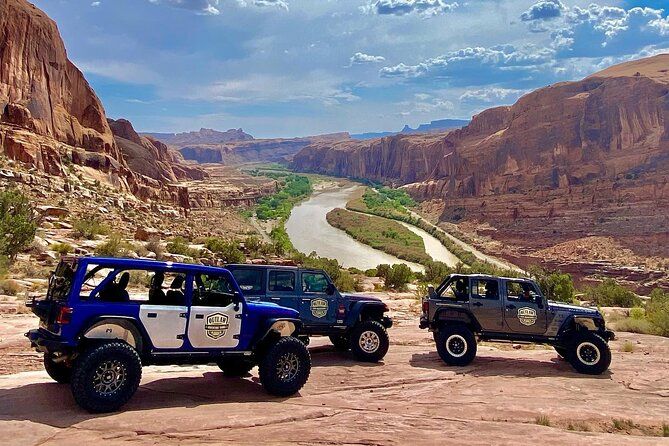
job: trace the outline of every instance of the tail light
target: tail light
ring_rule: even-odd
[[[422,303],[422,309],[423,313],[428,313],[429,311],[429,302],[426,300],[425,299]]]
[[[337,315],[339,319],[341,319],[345,316],[346,310],[344,304],[339,304],[337,311]]]
[[[55,321],[58,324],[62,325],[69,324],[71,321],[72,314],[73,312],[73,308],[69,307],[60,307]]]

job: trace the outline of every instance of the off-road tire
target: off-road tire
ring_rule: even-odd
[[[580,373],[594,375],[599,375],[606,371],[610,365],[611,361],[611,354],[610,349],[606,341],[599,335],[590,331],[584,331],[576,334],[572,340],[568,353],[571,365]]]
[[[310,343],[310,337],[308,336],[298,336],[297,339],[301,341],[305,346],[308,346]]]
[[[273,395],[283,397],[293,395],[301,389],[308,379],[311,368],[311,358],[307,347],[295,337],[287,336],[279,339],[267,349],[259,364],[259,371],[260,381],[267,392]]]
[[[567,347],[564,347],[554,346],[554,348],[558,355],[563,359],[568,360],[569,350]]]
[[[121,342],[109,342],[92,347],[78,357],[73,367],[71,382],[71,390],[77,405],[92,413],[101,413],[115,411],[125,404],[135,393],[140,383],[142,372],[141,360],[136,350],[128,344]],[[98,387],[104,385],[110,376],[115,380],[107,389],[101,391]]]
[[[46,352],[44,355],[44,367],[48,375],[55,381],[61,384],[66,384],[70,382],[72,374],[72,367],[64,362],[54,362],[50,353]]]
[[[464,325],[458,325],[443,326],[437,333],[435,337],[437,350],[440,357],[446,364],[456,366],[464,366],[470,364],[476,356],[477,348],[477,344],[476,339],[472,331]]]
[[[384,326],[378,321],[369,320],[357,323],[351,330],[349,344],[354,357],[358,360],[365,362],[379,362],[386,354],[389,347],[389,339],[388,334]]]
[[[336,350],[341,351],[348,351],[350,348],[350,342],[348,337],[344,335],[332,335],[328,337]]]
[[[225,376],[232,377],[242,377],[248,375],[255,365],[251,362],[243,359],[233,358],[235,359],[227,358],[229,359],[224,359],[217,362],[218,367],[220,368]]]

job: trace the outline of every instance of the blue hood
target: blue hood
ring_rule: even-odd
[[[585,307],[558,302],[548,301],[549,310],[556,311],[563,311],[575,314],[585,314],[593,316],[594,315],[599,315],[601,318],[601,315],[597,309]]]
[[[251,310],[261,313],[269,318],[290,318],[299,319],[299,313],[297,310],[290,308],[281,306],[277,304],[268,302],[252,301],[247,301],[247,304]]]

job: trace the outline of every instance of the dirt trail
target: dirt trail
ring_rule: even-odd
[[[577,374],[550,349],[524,347],[518,350],[504,344],[481,344],[478,357],[468,368],[449,368],[438,359],[430,334],[418,329],[416,316],[409,311],[416,306],[410,295],[381,295],[392,307],[398,325],[390,330],[392,345],[383,364],[361,364],[334,350],[325,340],[316,339],[310,347],[313,360],[312,376],[299,395],[284,399],[267,396],[258,381],[256,368],[245,378],[225,378],[215,366],[146,367],[140,390],[122,412],[96,416],[81,411],[74,403],[68,387],[51,382],[42,370],[0,376],[0,433],[7,445],[82,443],[103,439],[110,444],[133,442],[137,444],[197,444],[207,442],[222,444],[483,444],[523,444],[529,441],[547,444],[627,444],[632,445],[669,444],[669,438],[659,438],[663,423],[669,423],[669,339],[623,333],[612,345],[614,357],[610,373],[597,378]],[[3,316],[0,327],[0,352],[4,362],[8,360],[6,346],[17,348],[22,331],[34,322],[30,316]],[[621,353],[622,341],[631,340],[635,346],[634,353]],[[550,426],[536,424],[542,415]],[[24,363],[18,367],[38,368]]]

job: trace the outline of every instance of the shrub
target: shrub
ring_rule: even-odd
[[[571,303],[574,301],[574,296],[575,290],[572,278],[570,274],[562,273],[558,271],[548,271],[539,267],[531,267],[529,273],[536,280],[547,299],[555,301]]]
[[[629,312],[629,316],[633,319],[637,320],[641,320],[645,318],[645,312],[644,308],[638,307],[632,307]]]
[[[13,296],[17,295],[20,290],[20,286],[14,280],[10,279],[0,280],[0,294],[3,294]]]
[[[537,417],[536,416],[535,422],[536,424],[544,426],[551,426],[551,423],[549,418],[545,415],[541,415]]]
[[[377,277],[378,275],[377,269],[376,268],[372,268],[364,271],[365,276],[370,277]]]
[[[51,249],[61,255],[66,255],[73,251],[73,247],[70,244],[66,243],[56,243],[52,245],[51,244]]]
[[[649,321],[645,319],[638,320],[638,319],[627,318],[623,318],[613,323],[615,330],[620,331],[633,333],[646,334],[658,334],[658,329]]]
[[[72,224],[75,236],[91,240],[96,238],[99,235],[106,235],[110,233],[108,226],[102,222],[95,216],[87,216],[73,220]]]
[[[120,235],[116,233],[112,233],[106,241],[95,248],[96,255],[104,257],[123,257],[127,256],[129,252],[133,250],[132,245],[124,241]]]
[[[145,247],[149,252],[155,253],[157,261],[158,260],[162,259],[164,251],[162,246],[158,237],[150,237]]]
[[[669,336],[669,293],[663,291],[659,289],[655,289],[651,294],[650,299],[646,306],[646,318],[656,327],[658,334],[664,336]]]
[[[388,264],[379,264],[376,269],[377,273],[377,277],[384,278],[386,278],[391,268],[392,267]]]
[[[634,343],[628,340],[626,340],[623,344],[621,348],[621,351],[625,352],[630,353],[634,352],[636,347]]]
[[[149,251],[143,244],[139,243],[133,245],[133,249],[136,254],[140,257],[146,257]]]
[[[347,271],[341,271],[341,272],[335,281],[334,280],[335,285],[339,291],[355,291],[355,281],[352,275]]]
[[[394,264],[389,270],[384,279],[384,283],[386,288],[398,290],[405,290],[407,285],[413,278],[413,273],[407,265],[403,264]]]
[[[453,271],[449,266],[442,262],[436,261],[430,261],[425,264],[425,274],[424,281],[431,284],[437,285],[441,283],[445,277],[452,273]]]
[[[182,237],[174,237],[171,241],[167,243],[166,247],[167,251],[171,253],[188,257],[195,257],[199,256],[199,251],[190,247],[187,240]]]
[[[263,243],[262,242],[258,237],[254,236],[249,236],[245,238],[244,243],[245,248],[250,252],[254,253],[260,251],[262,247]]]
[[[218,237],[210,237],[205,242],[205,247],[213,252],[226,263],[243,263],[245,260],[245,255],[234,241],[228,241]]]
[[[34,239],[38,223],[38,218],[28,198],[19,191],[11,188],[0,192],[0,255],[5,256],[13,260],[19,252],[28,247]]]
[[[630,308],[636,306],[640,306],[642,302],[640,298],[630,291],[618,284],[612,279],[606,279],[596,286],[586,289],[585,294],[585,300],[600,306],[610,306]]]

